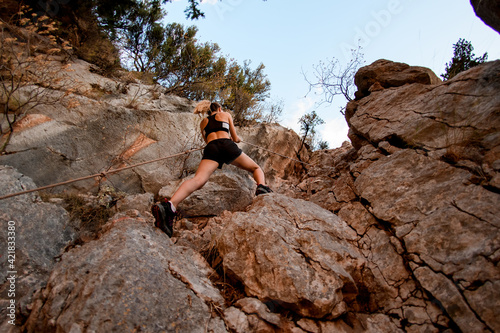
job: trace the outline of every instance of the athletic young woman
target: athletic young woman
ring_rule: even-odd
[[[224,164],[231,164],[252,173],[257,185],[256,195],[272,192],[270,188],[265,185],[265,177],[261,168],[235,144],[241,141],[236,132],[231,115],[223,111],[220,104],[207,101],[202,101],[195,109],[195,113],[203,113],[207,112],[209,116],[203,119],[200,125],[201,132],[204,139],[207,144],[204,150],[202,159],[196,172],[194,178],[185,181],[177,190],[169,201],[159,203],[152,205],[152,213],[155,219],[155,226],[158,227],[170,237],[172,236],[174,219],[177,214],[176,209],[179,203],[192,193],[205,185],[211,175],[217,168],[221,169]]]

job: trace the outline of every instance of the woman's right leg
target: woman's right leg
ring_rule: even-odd
[[[184,181],[174,194],[170,200],[171,203],[176,207],[183,200],[192,193],[197,190],[201,188],[208,180],[211,175],[217,168],[219,164],[215,161],[206,159],[202,159],[194,177],[194,178]]]
[[[258,185],[259,184],[265,185],[265,177],[264,173],[258,164],[252,160],[249,156],[244,153],[243,153],[230,164],[232,164],[247,171],[252,173],[254,178]]]

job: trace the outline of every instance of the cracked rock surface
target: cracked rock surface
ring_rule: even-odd
[[[495,181],[499,178],[500,142],[500,61],[490,62],[467,71],[446,82],[425,84],[414,78],[405,84],[390,84],[388,71],[407,68],[384,60],[377,62],[358,72],[359,84],[366,93],[348,105],[346,114],[353,146],[346,144],[338,149],[314,153],[311,160],[319,165],[303,177],[297,197],[309,199],[337,214],[356,230],[358,247],[366,260],[366,266],[370,273],[363,276],[363,283],[370,296],[365,308],[398,318],[406,331],[440,331],[447,327],[454,331],[471,332],[499,332],[500,272],[498,266],[500,246],[500,189]],[[341,193],[347,191],[354,193],[354,198],[349,201],[320,197],[318,193]],[[327,174],[327,162],[336,170]],[[382,79],[377,89],[368,89]],[[362,81],[363,73],[369,73],[367,81]]]
[[[204,260],[199,260],[199,254],[180,247],[173,247],[170,239],[158,229],[154,229],[140,217],[117,216],[109,222],[111,229],[98,240],[90,242],[65,254],[60,263],[53,271],[44,290],[35,304],[32,314],[26,325],[29,331],[72,331],[119,332],[141,330],[144,322],[153,331],[165,331],[176,330],[194,332],[204,332],[211,319],[210,310],[205,302],[222,303],[222,298],[218,292],[211,284],[207,277],[211,269]],[[196,295],[203,295],[204,300]]]
[[[136,80],[125,81],[119,78],[106,78],[92,72],[92,65],[82,60],[75,60],[70,67],[72,71],[67,73],[75,91],[69,99],[55,105],[44,105],[38,106],[18,122],[5,153],[0,156],[0,164],[13,166],[21,173],[31,178],[39,186],[49,185],[139,163],[179,154],[189,150],[204,147],[204,142],[198,128],[203,116],[192,114],[196,102],[165,93],[165,88],[159,85],[149,85]],[[101,184],[107,182],[127,193],[139,193],[148,192],[157,194],[166,184],[173,183],[195,172],[202,155],[200,150],[192,153],[174,157],[109,175],[102,179],[98,177],[58,187],[53,191],[92,191]],[[277,124],[258,124],[237,131],[244,141],[292,156],[300,144],[300,138],[296,133]],[[268,172],[268,180],[278,183],[292,162],[240,142],[239,146]],[[248,204],[248,193],[241,197],[233,193],[233,198]],[[245,171],[239,176],[249,177]],[[58,90],[46,93],[59,94]],[[217,201],[208,204],[217,206]],[[225,208],[235,209],[234,205]],[[254,188],[249,193],[253,194]]]
[[[34,276],[29,265],[20,274],[20,281],[30,280],[30,295],[17,306],[22,331],[31,332],[274,332],[314,333],[337,332],[353,333],[362,332],[500,332],[500,232],[500,61],[485,63],[444,82],[436,81],[428,70],[382,60],[361,70],[356,100],[348,104],[346,112],[352,142],[335,149],[312,152],[306,166],[300,166],[248,145],[244,148],[257,156],[272,183],[273,193],[252,197],[252,182],[235,172],[217,173],[204,191],[186,200],[184,216],[177,221],[172,239],[155,227],[149,210],[154,192],[127,196],[117,201],[116,212],[93,240],[64,248],[74,235],[43,242],[35,231],[27,234],[25,244],[37,244],[37,252],[25,254],[43,264],[44,276]],[[61,207],[38,202],[32,195],[1,203],[3,219],[16,219],[26,204],[26,212],[46,234],[71,225]],[[293,157],[296,136],[279,127],[262,125],[245,131],[248,142],[262,142],[276,152]],[[35,186],[31,180],[8,166],[0,170],[3,191]],[[65,163],[78,163],[77,156],[61,148],[78,146],[69,140],[65,146],[52,145],[47,154],[67,159]],[[155,180],[166,197],[179,183],[168,176]],[[143,169],[139,172],[145,189],[154,187],[151,182],[161,171]],[[132,148],[150,149],[155,142],[132,139]],[[40,223],[60,210],[62,218],[47,224]],[[230,206],[216,205],[218,192]],[[177,109],[173,105],[164,116],[173,117]],[[112,107],[123,107],[123,102],[112,99]],[[3,280],[3,298],[8,284]],[[18,325],[9,332],[21,332]],[[18,219],[25,227],[29,221]]]
[[[288,197],[277,194],[270,196],[262,196],[257,198],[247,211],[234,214],[224,219],[222,233],[216,245],[223,259],[226,273],[234,276],[244,284],[246,294],[267,301],[272,301],[305,317],[320,318],[328,316],[339,316],[347,310],[344,302],[358,292],[352,275],[358,276],[363,267],[360,252],[349,242],[355,240],[355,232],[336,216],[314,204],[297,199],[293,201]]]
[[[69,214],[59,206],[42,201],[36,193],[30,193],[0,201],[0,222],[2,226],[0,233],[0,247],[2,259],[0,277],[0,312],[2,316],[0,331],[7,331],[13,326],[7,323],[9,310],[7,308],[14,292],[18,311],[16,325],[20,324],[22,318],[29,314],[29,308],[34,292],[42,287],[56,264],[56,258],[62,254],[67,245],[71,243],[76,237],[76,228],[70,221]],[[2,195],[37,188],[32,179],[23,175],[10,166],[0,166],[0,192]]]

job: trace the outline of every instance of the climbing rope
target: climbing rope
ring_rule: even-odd
[[[98,177],[102,179],[109,175],[110,175],[129,169],[147,164],[152,163],[171,158],[180,156],[204,149],[204,147],[193,149],[180,153],[160,158],[139,163],[120,168],[118,168],[103,172],[86,176],[80,178],[72,179],[62,182],[40,187],[33,189],[1,196],[0,195],[0,200],[2,200],[13,197],[34,192],[48,189],[76,182]],[[306,162],[295,159],[285,155],[280,154],[259,146],[242,140],[240,141],[246,144],[266,151],[271,153],[294,161],[300,163],[310,166],[315,166]]]
[[[203,147],[200,148],[192,149],[184,152],[160,158],[139,163],[99,173],[79,178],[69,180],[62,182],[33,189],[1,196],[0,199],[1,200],[25,194],[56,187],[80,181],[93,178],[100,177],[101,179],[109,175],[113,174],[129,169],[147,164],[148,164],[175,157],[181,156],[187,154],[197,151],[202,150]]]

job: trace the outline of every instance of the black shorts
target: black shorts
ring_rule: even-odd
[[[222,138],[224,139],[217,139],[209,142],[204,149],[203,155],[202,159],[206,159],[215,161],[219,163],[218,169],[221,169],[224,163],[229,164],[233,162],[237,158],[241,155],[242,151],[231,139]]]

